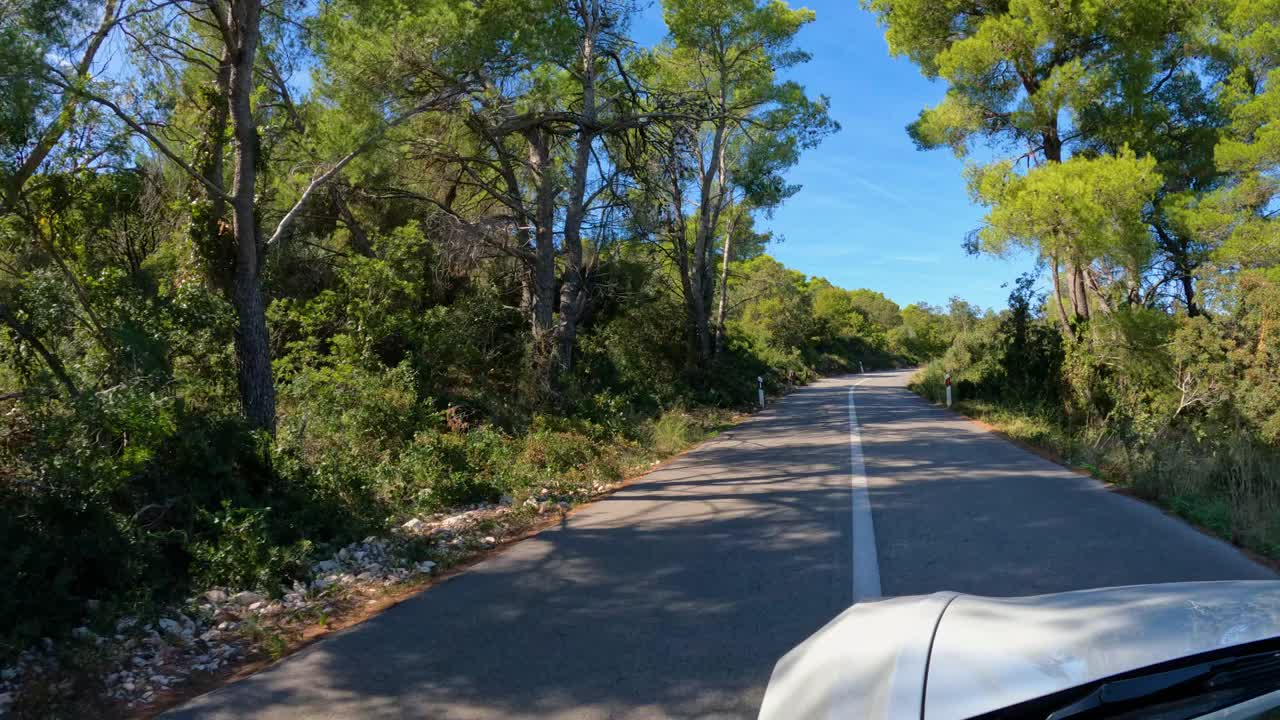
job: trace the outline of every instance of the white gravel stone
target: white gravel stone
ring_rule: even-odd
[[[249,605],[263,600],[263,597],[258,593],[250,591],[244,591],[237,593],[230,598],[231,602],[242,605]]]

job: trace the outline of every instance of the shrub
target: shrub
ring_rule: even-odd
[[[272,534],[267,520],[272,508],[237,508],[224,502],[219,512],[201,511],[201,520],[210,529],[211,539],[198,541],[192,545],[191,552],[197,568],[196,579],[202,586],[217,585],[273,591],[286,579],[305,577],[312,545],[306,539],[284,546]]]

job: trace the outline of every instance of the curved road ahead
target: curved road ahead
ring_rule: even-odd
[[[1273,578],[1271,571],[1152,508],[1032,455],[904,390],[909,371],[827,379],[799,391],[625,489],[380,616],[328,638],[260,673],[204,696],[171,713],[176,718],[660,718],[664,717],[753,718],[776,659],[849,605],[855,595],[873,595],[875,578],[885,596],[952,590],[985,595],[1025,595],[1111,585],[1190,580]],[[850,387],[858,423],[851,428]]]

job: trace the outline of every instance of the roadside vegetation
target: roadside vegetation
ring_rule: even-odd
[[[1280,69],[1280,4],[1270,0],[1219,0],[1056,4],[1035,2],[977,3],[924,0],[863,0],[884,24],[892,52],[910,57],[926,76],[944,81],[948,92],[938,105],[924,109],[908,130],[921,148],[947,148],[971,161],[968,174],[972,196],[989,211],[967,244],[974,253],[1028,252],[1038,260],[1037,271],[1015,282],[1007,309],[974,319],[915,379],[914,388],[937,403],[943,399],[945,373],[950,371],[960,410],[1143,495],[1245,547],[1280,560],[1280,255]]]
[[[325,580],[316,573],[416,519],[497,506],[523,508],[577,502],[714,432],[754,402],[758,376],[772,394],[825,373],[916,362],[945,349],[945,313],[923,305],[902,308],[871,289],[846,290],[789,269],[763,253],[771,238],[754,223],[800,189],[784,179],[802,152],[836,130],[825,100],[781,75],[808,57],[792,40],[814,14],[779,2],[670,0],[661,5],[670,33],[654,47],[639,46],[626,34],[635,6],[602,0],[401,3],[388,0],[222,0],[162,2],[32,0],[0,8],[0,475],[0,670],[0,705],[41,713],[60,684],[24,701],[8,662],[33,648],[50,652],[66,638],[117,640],[135,647],[236,625],[226,617],[163,617],[165,611],[222,613],[217,604],[260,595],[259,608],[302,607]],[[152,688],[116,672],[115,698]],[[131,618],[151,636],[125,639],[120,619]]]
[[[972,196],[990,211],[967,245],[978,254],[1032,253],[1039,271],[1016,282],[1007,311],[985,313],[956,298],[948,308],[897,305],[873,289],[844,289],[785,267],[764,252],[772,238],[756,224],[798,191],[786,172],[835,130],[827,98],[787,79],[809,57],[794,39],[815,15],[777,0],[664,0],[667,36],[647,47],[628,34],[637,6],[613,0],[320,0],[30,0],[0,4],[0,538],[0,668],[23,652],[115,633],[123,617],[147,619],[205,592],[306,605],[324,566],[418,520],[582,502],[636,470],[707,436],[754,402],[758,376],[772,394],[822,374],[930,362],[916,386],[933,399],[950,369],[964,408],[1162,502],[1243,545],[1280,557],[1280,236],[1277,232],[1280,5],[1273,0],[1119,0],[1107,3],[862,0],[883,21],[890,46],[948,89],[908,130],[918,144],[969,156]],[[39,713],[59,684],[28,700],[0,691],[0,704]],[[202,623],[160,619],[179,636]]]

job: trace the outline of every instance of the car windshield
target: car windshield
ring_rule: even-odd
[[[1049,720],[1189,720],[1195,718],[1235,719],[1252,718],[1280,718],[1280,650],[1275,640],[1207,653],[1134,671],[1034,700],[981,716],[982,720],[1021,718],[1042,718]]]
[[[1280,691],[1273,691],[1249,700],[1210,713],[1202,716],[1202,720],[1280,720]]]

